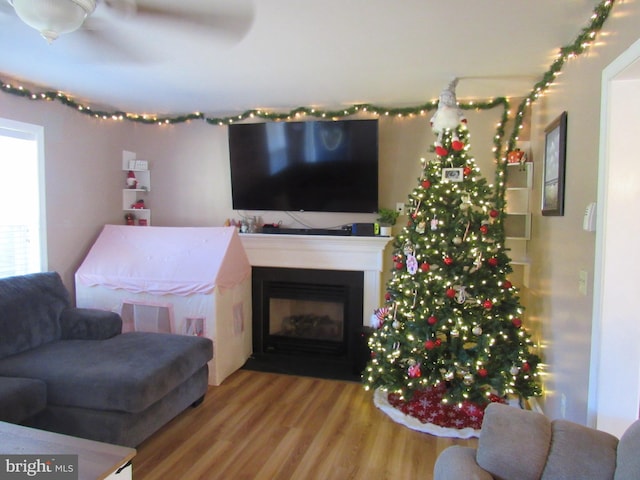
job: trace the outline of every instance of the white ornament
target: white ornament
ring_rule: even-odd
[[[478,336],[482,334],[483,331],[481,327],[479,326],[475,326],[472,330],[472,332],[473,334]]]

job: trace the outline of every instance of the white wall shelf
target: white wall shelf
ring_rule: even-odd
[[[528,242],[531,237],[531,196],[533,181],[533,163],[529,161],[524,163],[515,163],[507,164],[506,187],[505,197],[506,203],[506,215],[504,220],[505,238],[506,247],[513,264],[519,266],[518,270],[522,273],[522,282],[523,286],[529,287],[529,277],[530,261],[527,250]],[[527,145],[517,145],[522,150],[528,149]],[[530,160],[530,153],[526,150],[526,155]]]
[[[134,208],[133,205],[140,200],[146,201],[146,195],[151,189],[151,177],[147,161],[136,159],[136,154],[128,151],[123,151],[122,165],[122,169],[125,174],[122,182],[125,187],[122,191],[122,209],[125,214],[132,214],[135,218],[134,225],[151,225],[151,210],[148,208]],[[127,179],[130,171],[132,172],[137,182],[136,188],[127,188]]]

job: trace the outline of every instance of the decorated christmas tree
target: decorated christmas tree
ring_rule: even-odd
[[[433,159],[427,163],[423,158],[423,171],[406,204],[408,223],[393,241],[393,273],[387,285],[384,306],[377,310],[372,318],[373,333],[369,341],[372,356],[364,373],[365,388],[384,394],[392,407],[423,422],[450,428],[480,428],[484,408],[490,401],[507,401],[508,397],[524,398],[540,394],[537,374],[538,356],[531,352],[533,344],[522,324],[523,309],[520,304],[517,289],[507,277],[513,271],[504,245],[503,212],[497,209],[493,189],[482,176],[471,154],[466,120],[456,101],[454,80],[440,95],[437,111],[432,119],[432,128],[437,135]]]

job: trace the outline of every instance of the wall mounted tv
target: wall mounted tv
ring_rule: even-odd
[[[378,210],[378,120],[342,120],[336,121],[281,122],[233,124],[228,127],[233,208],[237,210],[299,211],[328,212],[370,213]]]

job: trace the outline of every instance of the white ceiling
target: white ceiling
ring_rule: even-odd
[[[7,4],[0,11],[0,78],[6,82],[13,79],[72,94],[78,101],[136,113],[172,115],[194,112],[209,114],[231,114],[253,108],[287,111],[298,106],[333,108],[364,102],[389,107],[415,106],[436,98],[452,76],[459,77],[458,98],[484,100],[494,96],[525,96],[547,70],[561,46],[571,43],[588,23],[598,0],[179,0],[137,0],[140,7],[172,8],[178,14],[193,14],[207,26],[194,21],[178,22],[141,15],[127,18],[117,16],[101,2],[87,24],[93,29],[78,31],[61,37],[49,46],[36,31],[22,23]],[[223,13],[241,14],[235,22],[223,22]]]

